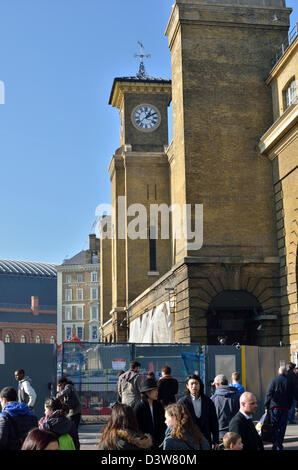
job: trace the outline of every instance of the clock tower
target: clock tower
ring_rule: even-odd
[[[112,341],[127,341],[125,321],[125,313],[128,305],[153,283],[169,270],[171,263],[170,239],[160,239],[157,233],[160,227],[150,227],[150,209],[152,205],[169,204],[169,167],[168,158],[165,152],[168,145],[168,107],[171,101],[171,80],[151,77],[139,72],[138,76],[114,78],[109,104],[119,110],[120,124],[120,146],[112,157],[109,168],[113,210],[111,222],[112,237],[111,242],[111,273],[106,280],[104,265],[103,269],[102,282],[103,296],[105,289],[111,291],[111,310],[101,311],[102,339]],[[133,237],[129,229],[130,223],[135,224]],[[139,216],[142,216],[142,222],[137,224]]]

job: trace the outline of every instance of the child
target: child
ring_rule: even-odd
[[[224,435],[223,440],[224,449],[227,450],[241,450],[243,449],[243,445],[242,440],[240,435],[234,432],[229,432]]]

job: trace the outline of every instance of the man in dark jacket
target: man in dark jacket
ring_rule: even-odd
[[[212,400],[215,406],[219,427],[219,438],[222,439],[228,430],[230,422],[233,417],[239,410],[239,395],[237,389],[228,385],[228,381],[225,375],[220,374],[215,377],[213,384],[216,388],[215,393],[211,397]]]
[[[62,401],[68,406],[69,410],[67,417],[74,422],[77,429],[79,425],[81,416],[82,407],[80,399],[76,390],[74,386],[73,382],[64,377],[63,377],[58,381],[56,398],[58,398]]]
[[[161,371],[162,375],[158,382],[158,398],[164,407],[171,403],[176,403],[176,395],[178,392],[178,382],[175,378],[171,376],[171,368],[168,366],[164,366]]]
[[[286,430],[288,417],[288,413],[291,407],[294,398],[298,400],[298,394],[293,382],[287,375],[287,369],[284,367],[279,367],[278,374],[270,383],[266,395],[264,404],[267,411],[270,410],[273,432],[273,450],[282,450],[284,437]]]
[[[0,450],[20,450],[22,443],[30,430],[38,426],[38,421],[36,416],[32,414],[28,406],[24,403],[18,403],[18,398],[16,390],[11,387],[4,387],[0,393],[0,400],[2,409],[2,413],[0,413]]]
[[[242,439],[243,446],[243,450],[253,451],[258,450],[264,450],[263,443],[258,433],[252,420],[253,413],[255,414],[257,407],[257,402],[256,398],[252,393],[248,392],[244,392],[240,398],[240,409],[236,415],[231,419],[229,426],[229,432],[234,432],[240,435]]]

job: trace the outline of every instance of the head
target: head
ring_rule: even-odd
[[[149,371],[147,375],[147,377],[155,379],[155,375],[153,371]]]
[[[103,441],[107,444],[110,450],[115,450],[116,448],[115,440],[116,434],[118,430],[127,430],[135,432],[139,432],[138,424],[136,418],[135,414],[132,407],[119,403],[117,403],[112,409],[110,418],[106,426],[105,425],[104,431],[98,445],[99,449]]]
[[[61,377],[63,378],[59,379],[58,383],[58,387],[61,391],[62,390],[65,388],[66,384],[70,383],[69,382],[67,378],[65,377]]]
[[[216,389],[217,388],[221,386],[226,386],[228,385],[228,381],[225,375],[219,374],[221,375],[217,375],[214,379],[214,381],[212,385],[215,385]]]
[[[12,402],[17,402],[18,400],[18,396],[16,390],[12,387],[6,387],[2,389],[0,393],[0,401],[2,409],[3,410],[7,403]]]
[[[290,362],[288,366],[289,370],[294,370],[296,366],[296,364],[291,362]]]
[[[194,423],[186,407],[181,404],[177,403],[169,404],[165,409],[165,422],[168,427],[172,425],[171,432],[171,437],[179,439],[184,439],[186,433],[190,434],[197,442],[202,442],[202,435],[198,427]]]
[[[234,432],[229,432],[225,434],[223,438],[223,444],[225,449],[232,450],[241,450],[243,449],[243,445],[241,436],[238,434]]]
[[[279,366],[278,373],[280,375],[287,375],[287,370],[285,366],[281,366],[280,368]]]
[[[141,364],[137,361],[133,360],[135,361],[131,361],[130,364],[130,370],[132,370],[136,372],[138,372],[141,366]]]
[[[55,398],[47,398],[44,403],[44,407],[45,411],[46,414],[50,414],[58,410],[60,410],[64,413],[67,414],[69,411],[69,407],[60,400],[61,399]]]
[[[187,395],[191,395],[196,397],[197,398],[202,395],[204,394],[204,387],[203,383],[201,379],[198,375],[194,374],[192,374],[187,377],[185,387],[185,392]]]
[[[162,376],[166,376],[171,375],[171,368],[168,366],[163,366],[161,370]]]
[[[121,374],[122,375],[124,372],[124,370],[120,370],[117,374],[117,375],[119,378]]]
[[[240,373],[236,371],[234,372],[233,372],[231,377],[232,381],[232,383],[238,383],[240,380]]]
[[[294,371],[298,376],[298,367],[295,367]]]
[[[146,378],[143,382],[141,388],[141,397],[143,400],[154,401],[152,400],[157,400],[158,396],[158,387],[155,379],[153,378]]]
[[[43,430],[38,429],[40,428],[33,428],[28,434],[26,438],[23,443],[21,450],[59,450],[59,446],[58,437],[53,433],[49,431]]]
[[[21,381],[24,377],[25,375],[25,371],[23,369],[19,369],[15,371],[14,374],[15,378],[17,381]]]
[[[257,406],[257,400],[254,394],[253,394],[249,392],[244,392],[240,397],[239,402],[240,400],[240,410],[244,413],[249,416],[251,416],[256,412]]]

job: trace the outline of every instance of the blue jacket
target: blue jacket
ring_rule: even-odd
[[[8,402],[0,415],[0,450],[19,450],[21,446],[21,443],[32,428],[38,427],[38,421],[36,416],[30,411],[28,406],[24,403]],[[8,417],[5,413],[8,413]]]
[[[225,386],[221,386],[216,389],[215,393],[211,397],[216,409],[216,414],[218,419],[219,429],[219,437],[222,438],[228,430],[230,421],[236,414],[239,410],[239,395],[237,389],[233,387]]]
[[[238,392],[239,398],[241,394],[245,392],[245,388],[239,383],[230,383],[229,386],[232,387],[236,388]]]

